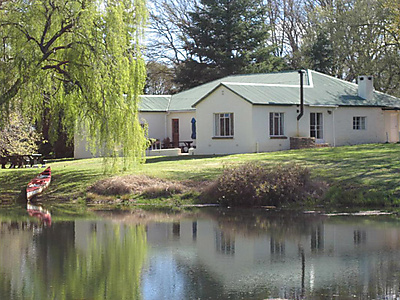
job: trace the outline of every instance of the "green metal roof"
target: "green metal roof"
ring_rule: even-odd
[[[191,89],[171,96],[168,111],[194,110],[195,106],[220,86],[224,86],[245,100],[255,105],[266,105],[270,104],[283,105],[291,105],[299,103],[300,88],[298,71],[289,71],[276,73],[244,75],[229,76]],[[305,105],[350,106],[371,106],[400,108],[400,99],[380,92],[374,91],[372,100],[367,100],[363,99],[358,96],[358,85],[342,80],[315,71],[307,70],[304,74],[304,101]],[[149,101],[149,106],[152,105]]]
[[[169,103],[171,99],[171,95],[163,95],[159,96],[153,95],[144,95],[140,97],[140,99],[139,110],[143,112],[164,112],[168,111]]]

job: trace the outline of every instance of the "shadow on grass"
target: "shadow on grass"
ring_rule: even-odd
[[[58,197],[63,198],[67,198],[78,197],[86,191],[87,186],[104,176],[101,173],[87,169],[86,170],[64,171],[57,171],[53,172],[52,181],[49,193],[50,195],[57,194]]]
[[[192,160],[205,159],[223,157],[228,156],[230,155],[181,155],[179,156],[174,156],[152,157],[147,157],[146,160],[146,164],[156,163],[161,162],[182,161],[187,160]]]

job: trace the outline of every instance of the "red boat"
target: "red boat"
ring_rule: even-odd
[[[45,225],[50,226],[51,226],[52,219],[51,221],[51,215],[49,211],[45,209],[40,206],[36,206],[29,203],[27,205],[27,210],[28,214],[32,217],[35,217],[45,224]]]
[[[51,181],[51,168],[49,167],[29,182],[26,189],[27,200],[29,201],[31,199],[35,196],[42,193],[49,185]]]

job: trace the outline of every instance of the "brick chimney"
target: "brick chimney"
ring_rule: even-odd
[[[366,100],[371,100],[373,96],[374,87],[373,84],[373,76],[369,76],[361,75],[363,76],[358,76],[358,96]]]

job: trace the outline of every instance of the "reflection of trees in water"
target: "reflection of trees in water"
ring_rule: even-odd
[[[16,232],[21,231],[27,230],[30,231],[34,229],[38,229],[40,226],[40,225],[34,222],[18,221],[20,222],[14,221],[2,221],[4,222],[0,222],[0,233],[2,233],[16,231]]]
[[[246,236],[256,236],[262,233],[267,233],[272,234],[276,242],[281,239],[309,235],[318,227],[323,223],[324,217],[322,216],[307,214],[301,212],[287,211],[289,212],[281,211],[254,210],[244,209],[214,209],[210,210],[206,210],[205,214],[217,221],[221,230],[226,233],[239,234]]]
[[[32,232],[36,232],[39,228],[37,224],[24,221],[2,221],[0,224],[0,299],[11,299],[10,295],[14,295],[17,300],[16,293],[23,288],[23,284],[20,279],[24,272],[23,262],[22,258],[26,258],[33,240],[33,236]],[[13,257],[21,257],[20,261],[14,261]]]
[[[107,233],[101,236],[94,230],[88,238],[88,243],[86,251],[78,251],[75,247],[75,230],[73,221],[58,223],[30,239],[25,246],[25,250],[19,253],[20,261],[15,262],[11,269],[1,271],[0,288],[0,296],[16,294],[19,298],[48,299],[140,299],[140,275],[146,252],[146,238],[144,226],[121,227],[117,225],[111,224],[106,227]],[[11,281],[18,281],[16,286],[25,287],[10,292]],[[5,246],[0,244],[0,254],[5,251]],[[22,238],[19,233],[16,238]]]

